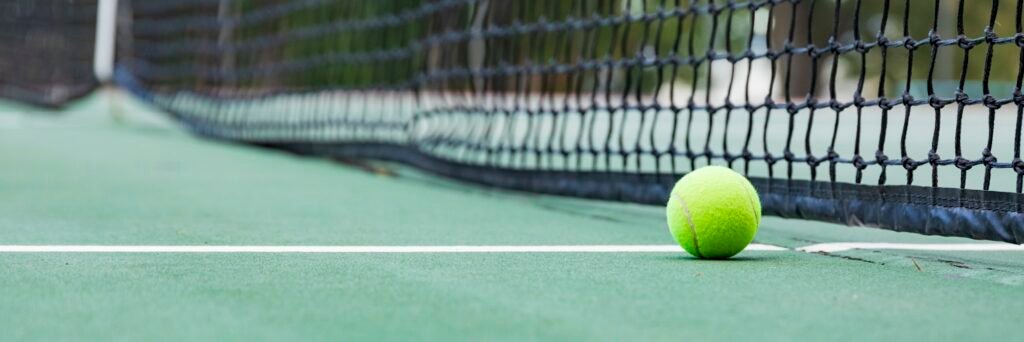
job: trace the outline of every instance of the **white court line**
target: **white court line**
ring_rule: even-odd
[[[460,245],[448,246],[280,246],[184,245],[0,245],[0,253],[301,253],[338,254],[351,253],[379,254],[420,253],[679,253],[683,250],[677,245],[505,245],[473,246]],[[1001,243],[946,244],[869,243],[868,243],[824,243],[795,248],[796,251],[812,253],[821,252],[839,252],[853,250],[909,250],[932,251],[1017,251],[1024,252],[1024,246]],[[763,244],[751,244],[744,250],[753,251],[787,251],[789,248]]]
[[[919,244],[897,243],[823,243],[796,248],[796,250],[810,253],[821,252],[839,252],[857,249],[868,250],[908,250],[931,251],[1024,251],[1024,246],[1005,243],[983,243],[961,244]]]
[[[677,253],[682,252],[681,246],[675,245],[558,245],[536,246],[229,246],[149,245],[130,246],[126,245],[0,245],[0,253],[621,253],[626,252],[645,253],[652,252],[657,253],[668,252]],[[759,244],[751,244],[745,249],[755,251],[782,251],[787,249],[782,247]]]

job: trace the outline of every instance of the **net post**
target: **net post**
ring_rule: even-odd
[[[106,95],[106,103],[114,120],[120,121],[122,117],[120,109],[116,104],[114,89],[110,86],[112,81],[114,65],[114,59],[115,47],[117,0],[99,0],[97,4],[97,10],[93,67],[94,74],[101,87],[100,91]]]
[[[95,45],[94,58],[94,74],[98,81],[104,84],[108,84],[112,80],[114,58],[116,14],[117,0],[99,0],[97,10]]]

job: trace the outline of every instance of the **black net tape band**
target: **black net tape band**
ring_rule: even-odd
[[[465,181],[524,191],[662,205],[674,180],[704,164],[726,165],[746,174],[761,192],[765,214],[919,233],[1023,243],[1022,195],[1024,164],[1020,157],[1024,99],[1021,88],[1024,65],[1024,33],[1020,0],[762,0],[635,0],[559,1],[417,0],[347,1],[283,0],[269,2],[172,0],[164,1],[124,1],[116,81],[204,136],[326,156],[393,160]]]

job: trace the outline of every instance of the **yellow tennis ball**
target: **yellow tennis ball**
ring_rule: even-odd
[[[742,251],[754,238],[761,218],[761,205],[755,189],[747,179],[738,173],[728,168],[719,166],[708,166],[696,170],[686,175],[675,184],[667,205],[667,221],[671,233],[682,247],[690,254],[699,258],[719,259],[731,257]]]

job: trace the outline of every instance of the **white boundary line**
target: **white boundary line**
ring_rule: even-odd
[[[244,245],[50,245],[0,245],[0,253],[264,253],[371,254],[430,253],[679,253],[683,250],[677,245],[494,245],[472,246],[464,245],[436,246],[328,246]],[[856,250],[896,250],[941,251],[1016,252],[1024,252],[1024,246],[1000,243],[939,244],[879,243],[824,243],[795,248],[796,251],[811,253],[824,252],[829,253]],[[787,251],[791,249],[778,246],[762,244],[751,244],[744,250],[751,251]]]
[[[980,243],[958,244],[920,244],[898,243],[824,243],[800,247],[795,250],[812,253],[817,252],[839,252],[858,249],[865,250],[905,250],[928,251],[981,251],[985,252],[1002,251],[1024,251],[1024,246],[1005,243]]]
[[[144,245],[139,246],[117,245],[0,245],[0,253],[665,253],[678,253],[683,251],[679,245],[557,245],[535,246],[234,246]],[[761,251],[782,251],[787,249],[782,247],[758,244],[750,244],[746,250]]]

